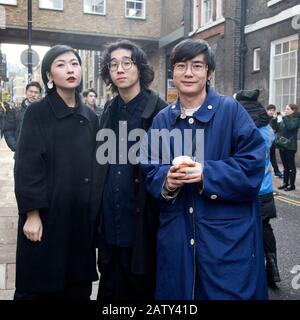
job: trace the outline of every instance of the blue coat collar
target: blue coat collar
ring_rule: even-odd
[[[209,89],[207,96],[201,107],[194,113],[194,117],[199,121],[205,123],[209,122],[212,118],[219,107],[220,101],[220,95],[212,89]],[[173,126],[176,122],[181,113],[180,106],[180,102],[179,97],[175,102],[170,105],[169,104],[171,118],[170,116],[170,121]]]

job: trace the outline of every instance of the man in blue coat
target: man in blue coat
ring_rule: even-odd
[[[155,118],[141,149],[140,162],[145,176],[147,189],[160,203],[160,223],[157,239],[157,266],[156,299],[268,299],[261,234],[261,220],[258,203],[258,195],[264,172],[264,162],[265,158],[264,143],[254,123],[241,105],[232,98],[219,95],[209,87],[209,81],[215,68],[215,62],[210,48],[206,41],[187,39],[176,45],[171,54],[171,63],[173,70],[173,80],[179,95],[177,101],[161,111]],[[180,154],[180,145],[185,149]],[[156,140],[159,131],[161,139]],[[166,144],[167,136],[171,137]],[[188,156],[180,159],[180,155]]]

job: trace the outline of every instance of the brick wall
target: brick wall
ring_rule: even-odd
[[[133,19],[125,18],[125,0],[107,0],[106,5],[106,15],[101,15],[87,14],[83,13],[83,1],[73,0],[64,1],[64,7],[63,11],[59,11],[40,9],[38,5],[39,1],[33,1],[32,9],[33,23],[33,29],[65,30],[101,34],[105,34],[151,38],[159,38],[161,26],[161,0],[152,0],[146,2],[146,19]],[[27,26],[27,0],[18,0],[18,6],[5,6],[7,14],[7,26]]]

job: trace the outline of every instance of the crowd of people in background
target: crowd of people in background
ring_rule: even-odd
[[[170,55],[174,84],[178,92],[178,99],[169,105],[149,88],[154,79],[154,72],[143,49],[132,41],[122,40],[107,45],[101,64],[101,78],[112,90],[114,97],[106,102],[104,107],[97,105],[97,91],[90,88],[81,93],[82,66],[80,56],[72,47],[61,45],[51,47],[42,61],[41,74],[46,93],[42,98],[42,86],[37,82],[28,83],[21,106],[11,108],[8,102],[0,104],[0,129],[9,147],[15,154],[15,190],[19,214],[16,266],[16,283],[15,300],[81,299],[89,300],[93,282],[98,279],[97,268],[101,275],[97,300],[210,299],[268,299],[267,284],[272,286],[281,280],[277,260],[277,246],[270,220],[277,216],[273,192],[271,164],[275,176],[284,180],[279,189],[289,192],[295,190],[297,140],[300,118],[297,105],[288,103],[284,112],[276,112],[276,106],[270,105],[265,108],[259,103],[259,90],[241,90],[232,97],[222,96],[210,87],[210,81],[215,69],[214,56],[207,41],[187,39],[176,45]],[[162,147],[156,149],[156,162],[132,164],[122,162],[101,164],[97,161],[96,152],[108,144],[100,133],[102,129],[113,131],[117,138],[117,154],[121,153],[121,143],[125,137],[120,133],[119,123],[126,123],[126,133],[138,129],[147,130],[148,143],[145,148],[151,148],[151,130],[175,129],[183,134],[187,128],[193,133],[190,143],[190,154],[176,162],[174,141],[170,141],[168,148],[173,158],[167,164],[162,161]],[[198,128],[204,131],[204,159],[196,158],[195,136]],[[279,171],[276,154],[278,148],[284,172]],[[129,141],[125,148],[126,155],[134,143]]]
[[[4,136],[7,144],[12,151],[15,152],[18,138],[20,133],[21,125],[23,121],[24,115],[27,108],[31,103],[42,98],[42,87],[40,83],[35,81],[32,81],[26,85],[25,92],[25,97],[19,106],[6,101],[0,103],[0,135],[1,139]],[[97,105],[97,95],[96,91],[92,88],[86,90],[81,93],[82,99],[86,106],[92,109],[95,113],[98,119],[99,123],[103,112],[103,106]]]

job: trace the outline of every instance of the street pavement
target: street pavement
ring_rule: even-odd
[[[299,249],[300,237],[300,168],[298,168],[298,172],[295,191],[289,192],[282,191],[278,192],[277,187],[282,183],[282,179],[274,177],[273,181],[278,218],[272,220],[272,224],[277,241],[278,261],[282,281],[277,286],[277,288],[269,290],[269,295],[271,300],[300,300],[300,253]],[[13,299],[15,275],[15,255],[16,245],[17,223],[18,216],[16,202],[14,194],[13,167],[14,164],[13,153],[9,150],[3,138],[0,141],[0,300],[9,300]],[[96,281],[93,286],[92,301],[96,298],[98,284]]]

